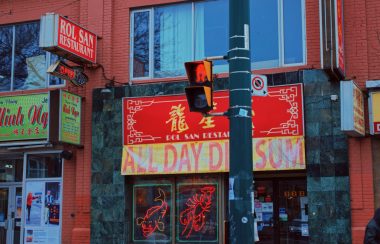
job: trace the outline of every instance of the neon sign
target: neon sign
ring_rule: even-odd
[[[160,188],[158,188],[158,196],[154,198],[154,202],[160,203],[158,204],[160,205],[153,206],[148,209],[145,213],[145,217],[138,217],[136,220],[137,225],[141,227],[143,235],[146,239],[148,237],[158,230],[158,231],[163,232],[165,229],[165,224],[163,220],[166,215],[168,211],[168,204],[166,201],[166,196],[164,191]]]
[[[188,239],[193,231],[200,232],[204,228],[206,221],[207,217],[206,216],[210,209],[212,205],[213,194],[217,188],[214,186],[206,186],[201,188],[201,194],[196,193],[186,201],[187,208],[180,212],[179,219],[181,225],[185,226],[181,234],[181,235],[186,237]]]

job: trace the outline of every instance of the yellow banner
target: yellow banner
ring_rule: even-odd
[[[372,94],[372,102],[373,118],[373,122],[380,122],[380,92],[377,92]]]
[[[218,140],[214,141],[183,142],[175,143],[150,144],[138,145],[124,145],[123,150],[121,170],[122,175],[170,174],[204,173],[223,172],[229,172],[229,140]],[[253,139],[253,171],[288,170],[297,170],[306,168],[305,161],[305,145],[303,136],[295,137],[259,138]]]

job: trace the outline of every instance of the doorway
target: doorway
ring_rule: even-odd
[[[13,185],[5,185],[1,184],[0,187],[0,243],[9,244],[20,243],[21,225],[21,219],[22,197],[22,189],[21,184]]]
[[[21,229],[22,199],[22,186],[23,164],[23,159],[22,155],[15,155],[12,157],[6,156],[0,156],[0,243],[9,244],[20,244]]]
[[[260,244],[276,244],[283,243],[289,244],[293,243],[302,244],[308,243],[308,203],[306,183],[306,179],[264,179],[255,181],[255,211],[259,234]]]

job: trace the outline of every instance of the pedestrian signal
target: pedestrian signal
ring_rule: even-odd
[[[213,94],[212,83],[213,79],[212,74],[212,61],[194,61],[192,62],[186,62],[185,65],[187,75],[189,82],[189,86],[185,87],[185,91],[190,111],[195,112],[207,113],[213,109]]]

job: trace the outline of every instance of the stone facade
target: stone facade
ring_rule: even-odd
[[[307,178],[309,205],[309,221],[310,243],[351,243],[350,194],[348,163],[347,138],[340,130],[340,110],[339,101],[332,101],[329,95],[339,95],[339,83],[330,80],[326,73],[320,70],[306,70],[300,71],[268,75],[268,85],[280,85],[298,83],[304,83],[304,105],[306,148]],[[93,93],[92,137],[93,143],[92,154],[91,221],[91,243],[125,243],[132,238],[129,232],[131,226],[132,212],[131,208],[132,194],[131,187],[128,187],[128,177],[120,175],[120,170],[122,151],[122,97],[132,97],[166,95],[183,93],[186,82],[176,82],[174,83],[161,83],[118,87],[112,88],[112,93],[106,97],[101,93],[101,89],[95,89]],[[228,89],[228,79],[216,79],[214,86],[215,90]]]

